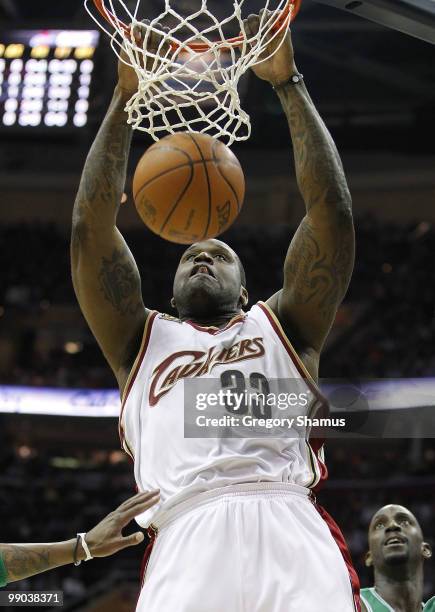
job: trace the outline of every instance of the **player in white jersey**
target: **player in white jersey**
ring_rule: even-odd
[[[307,212],[292,240],[284,265],[283,289],[247,311],[248,295],[244,271],[236,252],[219,240],[205,240],[186,249],[175,274],[173,305],[179,315],[175,318],[146,309],[142,300],[140,274],[115,222],[124,186],[131,133],[123,108],[138,84],[134,73],[121,63],[113,100],[87,159],[74,209],[72,243],[72,268],[74,285],[80,306],[118,380],[123,399],[120,431],[124,449],[132,456],[138,489],[159,488],[162,502],[136,520],[153,536],[137,610],[141,612],[350,612],[359,608],[359,585],[339,528],[315,501],[313,491],[327,475],[321,441],[309,440],[306,426],[293,424],[289,435],[255,437],[247,435],[204,437],[186,436],[195,402],[184,402],[184,391],[194,383],[204,390],[223,388],[264,389],[276,379],[292,379],[298,391],[300,417],[312,416],[324,403],[316,387],[320,352],[350,280],[354,257],[354,235],[350,197],[338,152],[309,95],[296,66],[289,32],[283,45],[273,58],[255,67],[256,76],[273,84],[288,120],[294,150],[297,179]],[[258,16],[251,15],[245,24],[249,33],[258,28]]]

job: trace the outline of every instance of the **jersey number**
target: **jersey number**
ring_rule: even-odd
[[[257,373],[251,373],[248,380],[241,371],[235,370],[227,370],[220,375],[222,389],[227,392],[225,403],[226,411],[234,414],[243,415],[248,413],[250,407],[254,417],[268,419],[272,417],[271,408],[264,400],[270,392],[269,384],[267,379],[263,374]]]

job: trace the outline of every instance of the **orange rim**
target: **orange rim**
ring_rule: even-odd
[[[288,0],[287,4],[281,11],[272,29],[275,32],[286,26],[288,26],[290,22],[294,20],[298,13],[301,5],[302,0]],[[104,19],[114,27],[120,27],[128,36],[130,33],[130,27],[120,20],[112,12],[107,9],[103,0],[93,0],[97,9]],[[223,51],[226,48],[232,48],[241,46],[245,38],[242,33],[237,36],[226,40],[218,40],[217,43],[227,43],[226,47],[222,47]],[[205,52],[210,48],[212,43],[190,43],[185,45],[192,50],[198,52]],[[171,47],[173,51],[179,49],[183,44],[177,41],[171,41]]]

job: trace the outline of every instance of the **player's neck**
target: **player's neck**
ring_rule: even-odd
[[[214,316],[206,316],[202,317],[185,315],[181,317],[181,321],[191,322],[202,327],[212,327],[223,328],[234,318],[244,313],[241,309],[227,312],[213,315]]]
[[[423,593],[423,573],[422,568],[417,568],[416,572],[411,575],[408,571],[405,576],[401,569],[394,571],[388,576],[375,572],[375,588],[377,592],[392,608],[398,612],[421,612],[421,608]]]

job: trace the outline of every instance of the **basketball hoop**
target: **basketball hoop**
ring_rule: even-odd
[[[249,0],[233,0],[233,13],[219,20],[207,6],[207,0],[195,0],[202,6],[190,14],[180,14],[170,4],[177,0],[163,0],[162,12],[153,19],[144,22],[139,12],[141,0],[134,0],[135,8],[130,11],[125,0],[84,0],[86,9],[99,26],[109,35],[112,47],[119,59],[135,70],[138,80],[138,90],[127,103],[128,122],[135,129],[147,132],[157,141],[164,135],[182,130],[206,133],[226,141],[229,146],[234,142],[248,139],[251,132],[250,118],[241,106],[238,88],[239,79],[248,69],[272,57],[285,41],[284,33],[297,14],[302,0],[265,0],[265,10],[261,13],[258,32],[250,37],[244,27],[242,9]],[[150,49],[149,41],[153,34],[158,36],[160,41],[157,49]],[[141,42],[136,39],[135,32],[139,25],[144,36]],[[278,44],[267,56],[267,48],[274,40]],[[240,33],[236,36],[226,36],[230,29]]]

